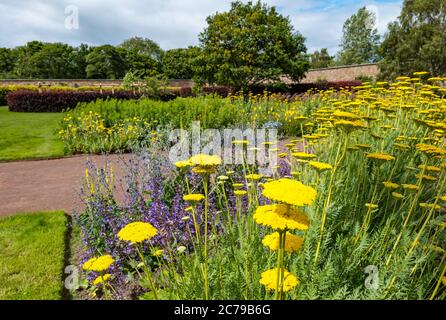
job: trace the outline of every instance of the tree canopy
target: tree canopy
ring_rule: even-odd
[[[312,54],[310,58],[311,60],[311,67],[312,69],[325,68],[330,66],[333,64],[334,58],[328,53],[328,49],[323,47],[320,51],[316,51]]]
[[[243,87],[268,81],[278,81],[281,76],[285,75],[296,81],[300,80],[309,67],[309,63],[303,36],[294,30],[288,18],[279,14],[274,7],[270,7],[260,2],[255,3],[249,2],[245,4],[239,1],[231,3],[231,9],[227,12],[215,14],[207,18],[207,28],[199,35],[201,53],[197,59],[195,80],[202,83],[225,85],[235,87]]]
[[[343,26],[343,34],[341,46],[341,50],[338,55],[337,64],[345,65],[379,62],[379,57],[378,52],[380,37],[376,28],[376,18],[374,13],[370,11],[365,7],[361,7],[356,13],[346,20]]]
[[[409,75],[414,72],[419,71],[427,71],[434,75],[441,75],[446,74],[446,2],[443,0],[404,0],[402,11],[397,21],[389,24],[388,31],[380,48],[380,52],[384,59],[380,62],[381,74],[382,77],[393,78],[399,75]]]

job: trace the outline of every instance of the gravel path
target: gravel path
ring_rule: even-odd
[[[122,159],[131,157],[133,155],[127,154],[125,155],[108,155],[78,156],[67,158],[48,160],[26,161],[0,163],[0,216],[11,215],[20,212],[29,213],[37,211],[63,210],[70,214],[75,208],[81,208],[81,203],[79,197],[79,190],[85,173],[86,163],[88,159],[99,165],[103,165],[107,160],[114,164],[114,168],[117,182],[123,175]]]

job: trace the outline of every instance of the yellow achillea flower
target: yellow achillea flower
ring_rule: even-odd
[[[96,258],[92,258],[85,262],[82,267],[85,270],[98,272],[102,272],[106,270],[114,263],[114,258],[110,255],[104,255]]]
[[[388,154],[384,153],[368,153],[366,157],[373,160],[384,161],[388,161],[395,160],[395,157],[392,156]]]
[[[302,246],[304,241],[302,237],[286,232],[285,249],[285,251],[290,253],[291,252],[298,251]],[[265,246],[269,248],[273,251],[278,251],[279,247],[279,234],[278,232],[274,232],[274,233],[267,235],[263,238],[262,243]]]
[[[243,196],[247,194],[247,192],[243,190],[235,190],[234,193],[234,195],[239,197]]]
[[[192,163],[190,161],[186,160],[184,161],[179,161],[175,163],[175,166],[178,168],[184,168],[192,166]]]
[[[334,117],[349,119],[360,119],[360,116],[356,114],[349,112],[342,111],[336,110],[333,114]]]
[[[392,196],[396,199],[399,200],[404,198],[404,196],[400,193],[396,192],[392,192]]]
[[[139,243],[144,241],[149,240],[153,237],[158,233],[157,229],[149,223],[145,222],[134,222],[127,225],[118,232],[118,239],[122,240],[135,243]]]
[[[331,170],[332,168],[333,167],[329,164],[315,161],[310,161],[309,164],[311,167],[321,172],[327,170]]]
[[[192,167],[192,171],[195,173],[200,174],[210,173],[208,174],[215,172],[214,167],[209,166],[197,166],[193,168]]]
[[[185,201],[194,203],[195,202],[199,202],[203,200],[205,198],[203,194],[188,194],[183,196],[183,200]]]
[[[309,220],[307,216],[298,209],[282,204],[275,204],[269,205],[259,206],[256,210],[253,216],[254,221],[258,224],[270,227],[277,230],[307,230],[309,226]]]
[[[153,254],[156,258],[157,257],[161,256],[164,252],[164,250],[162,249],[158,249],[160,250],[156,250]]]
[[[397,184],[390,181],[384,181],[383,184],[385,188],[390,189],[397,189],[401,186]]]
[[[362,121],[357,120],[353,121],[347,120],[339,120],[334,122],[334,126],[346,131],[350,131],[354,129],[364,128],[368,128],[367,127]]]
[[[240,188],[244,186],[242,183],[234,183],[233,186],[235,188]]]
[[[443,276],[442,279],[443,286],[444,284],[446,287],[446,276]]]
[[[432,172],[440,172],[441,170],[441,168],[434,166],[419,165],[418,168],[425,171]]]
[[[419,187],[417,185],[411,184],[402,184],[402,186],[404,189],[412,191],[419,190]]]
[[[379,207],[377,204],[369,203],[367,203],[364,205],[370,209],[375,209]]]
[[[433,176],[421,174],[417,174],[414,176],[418,179],[420,179],[426,181],[430,181],[430,182],[438,180],[437,179],[437,178]]]
[[[314,154],[311,154],[303,152],[294,152],[296,153],[292,153],[292,156],[299,159],[312,159],[318,157]]]
[[[111,274],[107,274],[99,276],[97,278],[93,280],[93,284],[96,285],[97,285],[106,281],[111,277]]]
[[[423,203],[419,203],[419,206],[423,208],[425,208],[437,210],[441,210],[443,208],[439,205],[435,204]]]
[[[311,205],[314,201],[316,197],[316,190],[311,187],[305,185],[298,181],[287,178],[283,178],[281,179],[265,183],[263,186],[262,194],[271,200],[280,202],[285,203],[291,205],[300,206]]]
[[[237,145],[248,145],[249,143],[249,141],[247,140],[236,140],[232,141],[232,144]]]
[[[216,155],[198,154],[193,156],[188,160],[194,165],[195,165],[203,167],[208,167],[217,166],[221,164],[221,159],[220,157]]]
[[[261,174],[248,174],[247,176],[246,174],[246,179],[254,181],[258,181],[258,180],[262,179],[263,175]]]
[[[446,150],[432,145],[424,144],[417,144],[416,146],[417,150],[418,150],[428,155],[438,156],[445,155],[446,155]]]
[[[262,273],[261,275],[260,284],[264,285],[265,286],[267,290],[276,290],[277,286],[277,275],[278,271],[277,268],[273,268]],[[288,292],[299,284],[299,282],[298,278],[291,273],[286,270],[284,270],[283,288],[283,292]]]
[[[440,200],[445,201],[446,203],[446,195],[445,195],[441,197]]]
[[[366,144],[355,144],[354,147],[358,147],[357,148],[366,150],[371,148],[371,146]]]

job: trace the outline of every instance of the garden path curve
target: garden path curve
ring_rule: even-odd
[[[11,215],[17,213],[27,213],[41,211],[63,210],[67,213],[71,213],[75,209],[80,209],[82,206],[79,196],[79,192],[85,172],[87,160],[90,160],[98,165],[104,165],[107,160],[114,164],[114,168],[117,182],[124,174],[122,159],[131,158],[131,154],[124,155],[85,155],[66,158],[46,160],[37,160],[0,163],[0,216]]]

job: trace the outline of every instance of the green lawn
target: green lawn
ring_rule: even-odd
[[[46,299],[61,299],[63,286],[62,275],[65,257],[65,236],[67,229],[67,220],[63,212],[46,212],[48,213],[21,214],[0,219],[0,300],[11,299]]]
[[[63,117],[63,113],[28,113],[10,112],[7,107],[0,107],[0,160],[15,160],[37,158],[48,158],[62,156],[64,155],[63,143],[58,139],[56,131],[57,131],[58,123]]]

